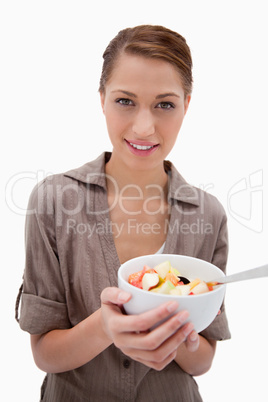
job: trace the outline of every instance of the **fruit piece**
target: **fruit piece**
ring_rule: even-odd
[[[189,285],[178,285],[180,286],[176,286],[175,289],[170,290],[170,294],[174,295],[178,295],[183,296],[190,295],[188,294],[192,291],[191,290]]]
[[[183,296],[186,295],[188,295],[191,291],[190,285],[189,284],[185,284],[187,285],[180,286],[181,292]]]
[[[165,282],[149,291],[154,292],[162,294],[169,294],[172,289],[175,289],[175,286],[169,281],[165,281]]]
[[[142,270],[129,275],[128,282],[132,285],[141,289],[142,289],[142,279],[145,273],[156,273],[156,271],[152,268],[151,268],[147,265],[146,264]]]
[[[164,280],[166,277],[166,276],[170,270],[171,269],[171,265],[169,261],[166,261],[154,267],[155,270],[158,274],[160,278],[160,279]]]
[[[170,294],[172,295],[176,295],[181,296],[181,292],[179,288],[180,287],[175,287],[175,288],[170,290]]]
[[[180,276],[180,272],[175,268],[171,267],[170,271],[173,272],[178,278]]]
[[[156,273],[156,271],[152,268],[147,265],[144,265],[143,271],[146,273]]]
[[[130,275],[129,274],[128,282],[132,285],[141,289],[142,289],[142,280],[143,276],[145,273],[147,267],[144,267],[143,270],[137,272]]]
[[[177,276],[172,272],[168,272],[165,279],[166,281],[169,280],[175,287],[178,284],[179,280]]]
[[[142,280],[142,289],[145,290],[149,290],[157,286],[159,282],[159,277],[157,273],[147,273],[147,272],[143,275]]]
[[[188,279],[185,277],[178,275],[178,277],[179,281],[183,283],[184,284],[189,284],[190,283],[189,279]]]
[[[216,281],[212,282],[207,282],[208,287],[212,287],[213,289],[213,287],[218,285],[218,282],[214,282]]]
[[[209,292],[209,289],[207,285],[204,281],[202,281],[198,284],[193,288],[192,287],[192,292],[194,295],[199,294],[205,293]]]
[[[200,283],[200,279],[196,279],[194,280],[189,283],[190,287],[191,290]]]

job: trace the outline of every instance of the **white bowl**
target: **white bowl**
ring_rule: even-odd
[[[145,264],[152,268],[162,262],[169,260],[172,267],[176,268],[183,276],[191,280],[197,278],[205,281],[209,281],[219,277],[223,277],[224,273],[219,268],[212,264],[203,260],[187,256],[171,254],[157,254],[138,257],[130,260],[121,265],[118,271],[118,284],[119,288],[133,295],[128,303],[124,304],[124,308],[127,314],[140,314],[158,306],[168,301],[177,301],[179,306],[176,312],[186,309],[189,313],[189,318],[187,322],[191,321],[194,325],[195,330],[199,333],[211,324],[218,312],[222,304],[224,298],[226,285],[217,286],[214,290],[203,294],[182,296],[164,294],[160,294],[143,290],[136,287],[128,283],[128,279],[129,275],[143,269]]]

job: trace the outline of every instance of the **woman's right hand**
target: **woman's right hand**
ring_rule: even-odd
[[[124,315],[122,305],[130,299],[131,295],[115,287],[111,287],[103,290],[101,296],[102,308],[102,319],[103,329],[107,336],[114,344],[118,348],[126,355],[135,360],[151,368],[158,370],[162,369],[176,357],[177,349],[187,338],[193,332],[193,323],[184,324],[189,315],[187,311],[182,311],[174,315],[166,321],[152,330],[149,330],[160,321],[166,318],[176,310],[179,305],[175,302],[169,302],[147,312],[137,315]]]

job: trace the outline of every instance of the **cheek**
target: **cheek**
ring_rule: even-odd
[[[115,113],[112,111],[107,111],[105,116],[106,118],[106,123],[108,131],[110,135],[119,135],[125,131],[126,131],[129,125],[129,119],[125,118],[127,117],[121,114]]]
[[[184,118],[181,115],[171,118],[164,119],[161,123],[161,130],[164,134],[165,132],[165,136],[170,138],[170,141],[173,137],[177,137],[178,134],[182,125],[183,119]]]

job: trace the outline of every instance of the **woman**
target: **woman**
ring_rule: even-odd
[[[47,178],[34,189],[30,199],[26,227],[26,265],[23,285],[20,326],[30,333],[33,356],[38,367],[48,373],[41,390],[41,401],[65,401],[202,401],[193,377],[205,373],[210,367],[214,356],[217,340],[228,339],[230,335],[223,305],[220,314],[208,328],[198,335],[194,330],[192,323],[185,324],[188,316],[187,310],[180,312],[152,331],[148,329],[177,309],[177,303],[169,303],[138,316],[125,316],[121,306],[132,296],[117,289],[117,270],[121,263],[136,256],[159,252],[184,254],[204,259],[225,270],[227,255],[227,240],[226,217],[222,207],[214,197],[187,184],[170,162],[165,161],[175,142],[190,102],[192,86],[192,63],[190,51],[184,38],[165,27],[144,25],[121,31],[110,43],[105,52],[100,87],[101,103],[113,149],[112,153],[105,153],[96,160],[69,172]]]

